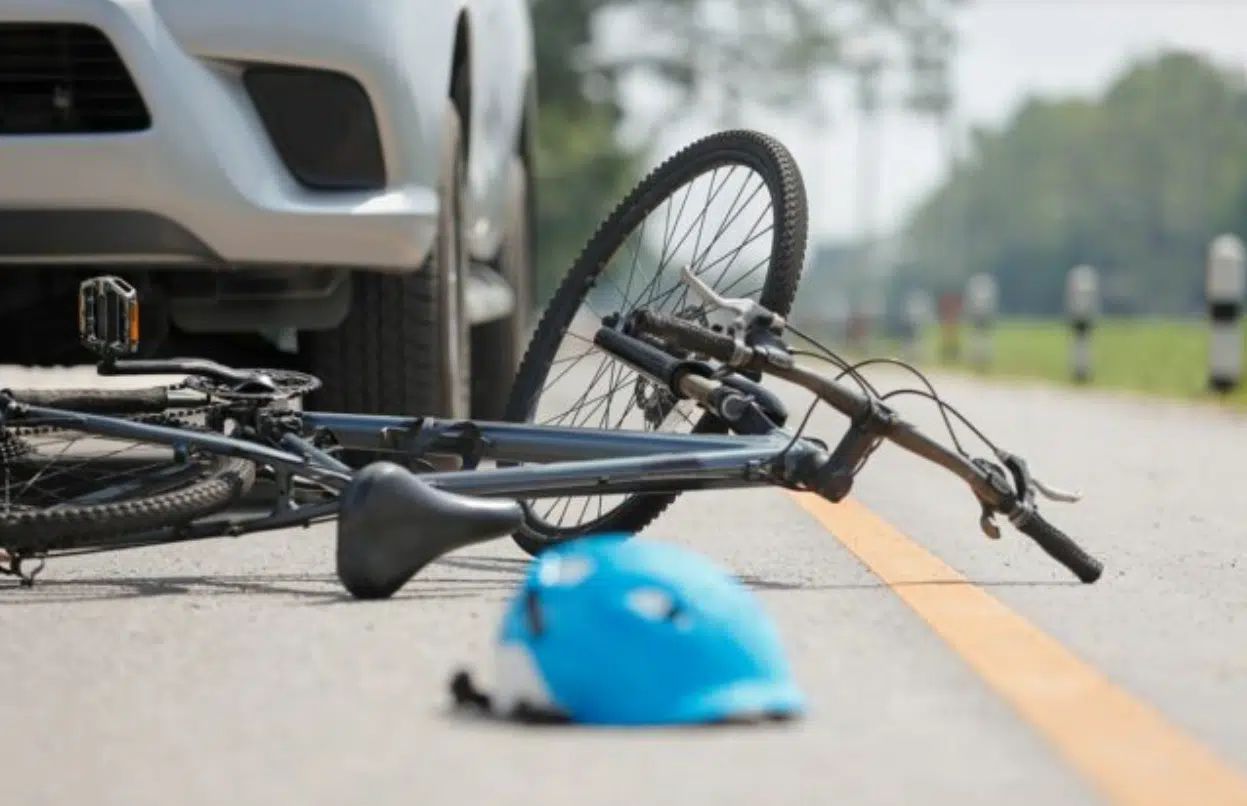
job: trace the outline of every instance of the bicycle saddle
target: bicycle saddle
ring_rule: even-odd
[[[340,495],[336,555],[338,579],[354,597],[368,599],[389,598],[427,564],[452,550],[514,533],[523,520],[523,508],[514,500],[473,497],[438,489],[399,465],[379,460],[359,470]]]

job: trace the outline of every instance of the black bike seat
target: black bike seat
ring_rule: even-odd
[[[381,460],[360,469],[340,495],[337,546],[337,569],[340,582],[357,598],[388,598],[424,567],[449,551],[511,534],[521,525],[525,514],[516,500],[473,497],[438,489],[397,464]]]

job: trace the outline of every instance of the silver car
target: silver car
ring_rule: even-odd
[[[145,349],[225,353],[241,344],[295,363],[326,381],[316,406],[340,411],[489,416],[499,413],[523,344],[532,289],[532,143],[536,95],[532,30],[527,0],[4,0],[0,5],[0,364],[48,365],[79,360],[72,299],[79,278],[105,271],[121,275],[141,289]]]

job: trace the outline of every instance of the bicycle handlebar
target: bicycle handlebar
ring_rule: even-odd
[[[1084,583],[1093,583],[1101,576],[1103,569],[1102,563],[1090,555],[1066,534],[1041,516],[1032,508],[1023,520],[1013,520],[1014,527],[1030,538],[1047,554],[1072,572]]]
[[[738,370],[771,374],[810,390],[854,422],[910,452],[953,472],[968,484],[984,508],[981,526],[991,536],[999,534],[989,516],[999,512],[1084,583],[1094,583],[1101,575],[1104,566],[1038,513],[1032,500],[1035,487],[1046,493],[1044,486],[1033,484],[1021,458],[1009,456],[1004,461],[1014,476],[1015,489],[998,467],[985,462],[970,460],[927,437],[916,428],[871,399],[834,380],[798,366],[778,336],[748,344],[741,338],[709,330],[695,323],[643,309],[633,313],[629,322],[637,333],[660,337],[678,348],[710,357]]]

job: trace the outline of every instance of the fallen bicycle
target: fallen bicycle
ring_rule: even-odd
[[[519,368],[502,421],[446,420],[409,414],[360,415],[300,410],[291,403],[321,386],[317,377],[294,371],[239,369],[197,359],[149,360],[126,358],[138,348],[138,295],[122,278],[105,276],[83,282],[78,323],[83,343],[100,357],[100,375],[178,375],[183,382],[141,389],[7,390],[0,394],[0,445],[4,490],[0,513],[0,546],[8,555],[7,571],[30,585],[46,557],[243,535],[337,520],[337,574],[348,592],[359,598],[388,598],[434,559],[465,546],[510,535],[528,554],[586,535],[639,532],[683,492],[764,485],[806,491],[840,502],[872,452],[886,440],[961,477],[979,503],[981,529],[998,538],[994,516],[1003,516],[1085,583],[1098,580],[1103,567],[1037,512],[1036,497],[1077,500],[1034,479],[1023,458],[992,445],[993,459],[972,458],[957,444],[945,448],[902,419],[855,369],[839,362],[835,378],[795,359],[801,354],[838,363],[836,355],[793,348],[788,333],[809,342],[787,321],[804,259],[808,211],[800,171],[784,146],[758,133],[731,130],[696,141],[647,176],[603,223],[550,301]],[[708,225],[710,206],[738,171],[757,182],[769,205],[749,230],[746,246],[770,235],[766,258],[748,271],[730,271],[744,247],[717,259],[695,253],[703,240],[716,245],[742,214]],[[802,387],[849,418],[848,429],[834,446],[787,427],[787,406],[761,383],[769,375]],[[671,207],[653,226],[674,237],[670,209],[687,207],[695,180],[710,176],[706,207],[679,244],[639,259],[625,247],[663,204]],[[553,389],[564,377],[581,393],[570,411],[543,421],[537,414],[542,401],[567,408]],[[235,504],[258,493],[269,507],[265,514],[240,514]],[[615,276],[616,258],[628,259],[650,279]],[[695,254],[672,272],[675,254],[693,237]],[[571,374],[591,355],[601,360],[595,374]],[[605,411],[601,426],[587,426],[590,415]],[[951,407],[930,391],[946,420]],[[757,288],[735,290],[752,277]],[[580,521],[563,520],[578,507]]]

